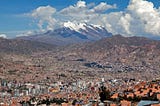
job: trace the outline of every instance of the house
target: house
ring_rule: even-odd
[[[121,106],[131,106],[131,102],[126,100],[121,100],[123,101],[120,101]]]
[[[160,102],[160,93],[157,94],[157,98]]]

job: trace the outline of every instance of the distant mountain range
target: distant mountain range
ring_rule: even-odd
[[[68,23],[64,23],[64,26],[60,28],[54,30],[50,30],[44,33],[32,35],[31,36],[19,37],[17,38],[20,39],[35,41],[43,42],[45,43],[57,45],[61,45],[72,44],[86,42],[91,41],[95,41],[104,38],[112,36],[112,33],[108,32],[104,27],[96,25],[89,25],[85,23],[81,23],[77,24],[76,25],[70,22],[66,22]]]
[[[0,53],[11,54],[30,54],[36,52],[45,51],[49,51],[54,50],[52,49],[57,46],[53,45],[50,45],[48,44],[35,41],[30,41],[18,39],[8,39],[0,38]]]

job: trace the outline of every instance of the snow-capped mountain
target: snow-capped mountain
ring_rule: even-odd
[[[105,28],[99,25],[93,25],[89,24],[91,25],[84,23],[75,23],[77,24],[70,22],[66,22],[65,24],[64,22],[64,27],[69,28],[69,29],[77,32],[81,34],[86,36],[88,39],[93,40],[99,39],[103,38],[107,36],[107,37],[112,35],[112,34],[108,32]]]
[[[50,30],[44,33],[40,34],[38,34],[30,36],[23,37],[19,37],[20,39],[31,40],[43,42],[51,44],[62,45],[75,43],[79,43],[88,41],[92,41],[99,40],[99,39],[111,36],[113,35],[107,31],[104,27],[97,25],[91,25],[84,23],[77,23],[67,22],[63,24],[63,26],[54,30]]]

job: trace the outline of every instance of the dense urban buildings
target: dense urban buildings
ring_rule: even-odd
[[[14,81],[1,80],[1,90],[0,92],[1,96],[0,100],[1,106],[32,106],[36,105],[59,106],[75,106],[120,106],[118,105],[125,106],[136,106],[143,101],[144,103],[148,103],[148,105],[153,106],[159,106],[160,96],[160,80],[158,79],[149,82],[143,81],[139,81],[139,82],[128,80],[129,81],[123,83],[125,85],[128,87],[122,88],[117,85],[122,85],[122,82],[117,80],[118,81],[107,81],[102,78],[103,79],[99,79],[91,81],[86,81],[80,80],[76,82],[68,83],[61,82],[47,83],[21,83]]]

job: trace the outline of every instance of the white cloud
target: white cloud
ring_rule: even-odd
[[[130,36],[139,35],[143,36],[154,35],[160,36],[160,10],[155,8],[152,2],[149,2],[145,0],[131,0],[128,6],[125,11],[118,12],[114,12],[107,14],[106,15],[101,17],[101,18],[106,25],[105,26],[106,28],[114,34],[122,34],[126,36]]]
[[[16,35],[16,37],[29,36],[40,34],[47,32],[44,30],[45,31],[33,30],[27,30],[20,33],[19,31]]]
[[[118,24],[122,26],[122,30],[123,28],[124,30],[123,29],[124,33],[131,34],[130,30],[130,26],[131,24],[130,23],[131,19],[131,15],[129,14],[125,14],[125,15],[121,17]]]
[[[20,34],[17,34],[16,37],[26,36],[30,36],[35,34],[37,32],[33,31],[26,31]]]
[[[128,8],[127,8],[131,15],[134,19],[133,23],[134,21],[137,22],[137,20],[142,27],[143,27],[144,33],[147,33],[155,35],[160,35],[160,10],[155,8],[152,2],[151,2],[144,0],[131,0],[129,5]]]
[[[93,11],[96,12],[104,12],[109,9],[116,9],[116,7],[117,9],[116,4],[112,5],[110,5],[104,2],[101,2],[101,3],[93,8]]]
[[[103,15],[100,17],[99,18],[101,19],[98,19],[102,21],[102,26],[104,23],[104,25],[108,31],[112,32],[114,34],[119,34],[117,33],[122,34],[124,34],[124,28],[123,30],[124,26],[121,24],[120,20],[123,20],[121,19],[124,14],[123,12],[114,12],[107,14]]]
[[[56,19],[52,16],[56,13],[56,9],[50,6],[43,6],[39,7],[36,9],[32,11],[31,16],[34,17],[34,18],[39,20],[38,25],[38,27],[42,30],[46,29],[44,28],[45,24],[47,24],[46,30],[47,28],[47,30],[51,30],[55,27],[56,21]]]
[[[82,7],[86,7],[86,2],[84,1],[78,1],[76,6],[80,8]]]
[[[0,37],[3,38],[7,38],[7,35],[5,34],[0,34]]]
[[[67,17],[67,20],[64,21],[74,21],[72,20],[77,21],[81,21],[79,22],[83,21],[83,22],[88,20],[91,14],[92,14],[88,8],[87,7],[85,2],[83,1],[78,1],[77,4],[73,5],[70,6],[63,9],[59,12],[62,16],[63,17]]]
[[[78,1],[77,4],[73,5],[70,6],[63,9],[59,12],[63,17],[67,17],[65,21],[64,19],[64,22],[71,21],[73,21],[77,23],[80,22],[91,23],[91,24],[99,21],[96,20],[99,19],[99,15],[101,15],[106,11],[109,9],[115,9],[116,7],[115,3],[114,5],[110,5],[104,2],[102,2],[99,4],[95,6],[95,4],[94,3],[88,4],[87,5],[85,1]],[[98,24],[100,23],[95,23]]]

